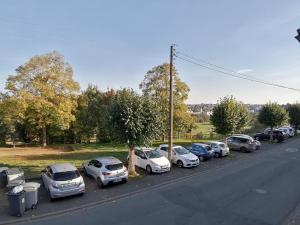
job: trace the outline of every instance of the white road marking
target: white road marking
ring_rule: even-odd
[[[291,153],[299,151],[297,148],[288,148],[284,150],[287,152],[291,152]]]
[[[259,194],[267,194],[267,191],[262,189],[255,189],[255,192]]]

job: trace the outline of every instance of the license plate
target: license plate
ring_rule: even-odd
[[[113,181],[115,182],[119,182],[123,179],[120,178],[118,178]]]

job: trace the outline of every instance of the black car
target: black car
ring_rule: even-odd
[[[210,146],[206,144],[196,143],[194,143],[186,147],[190,152],[199,157],[200,161],[204,161],[210,159],[214,156],[214,152]]]
[[[267,132],[263,133],[259,133],[255,135],[254,134],[254,139],[257,140],[262,141],[266,140],[270,140],[271,132],[269,129]],[[279,130],[273,130],[273,140],[277,140],[277,142],[283,142],[285,140],[285,136],[283,132]]]

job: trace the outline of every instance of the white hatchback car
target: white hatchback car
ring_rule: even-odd
[[[170,171],[170,163],[168,159],[157,151],[153,149],[149,148],[136,148],[135,151],[134,159],[135,163],[136,166],[146,170],[148,174],[155,173],[161,173]]]
[[[49,166],[42,171],[41,177],[45,188],[48,192],[51,200],[57,198],[65,197],[80,194],[84,194],[85,190],[85,184],[83,179],[76,167],[68,163],[62,164],[54,164]]]
[[[199,165],[199,158],[195,155],[185,148],[181,146],[173,146],[173,152],[172,163],[176,164],[179,167],[194,167]],[[166,157],[168,157],[168,145],[166,144],[161,144],[157,149],[158,152]]]
[[[87,161],[83,164],[83,170],[86,175],[92,177],[96,180],[99,187],[104,187],[110,184],[122,182],[125,183],[128,181],[128,173],[127,169],[120,160],[116,158],[111,156],[106,156],[108,157],[101,157]]]
[[[225,143],[217,141],[210,141],[205,143],[210,146],[214,152],[216,158],[217,157],[223,157],[229,155],[230,151],[228,146]]]

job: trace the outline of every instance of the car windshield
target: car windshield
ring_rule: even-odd
[[[219,144],[221,148],[225,148],[225,144]]]
[[[72,171],[60,172],[54,173],[53,178],[56,181],[66,181],[75,179],[79,177],[80,177],[80,175],[78,171],[76,170],[77,171]]]
[[[176,147],[175,149],[174,147],[174,150],[177,154],[182,155],[187,154],[190,152],[188,150],[182,147]]]
[[[205,149],[209,151],[213,149],[209,146],[205,146]]]
[[[123,163],[117,163],[119,164],[115,164],[107,165],[105,167],[106,169],[112,171],[119,170],[123,168]]]
[[[161,157],[160,153],[156,150],[151,150],[153,151],[145,151],[146,156],[151,159],[154,158],[160,158]]]

